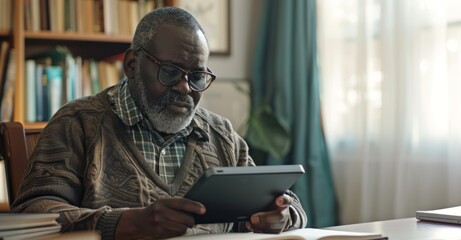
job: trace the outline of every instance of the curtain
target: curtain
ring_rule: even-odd
[[[324,118],[325,131],[339,203],[340,220],[342,224],[408,217],[415,217],[415,210],[427,210],[461,205],[461,124],[461,48],[461,2],[457,0],[318,0],[319,55],[321,74],[322,109]]]
[[[299,196],[309,218],[309,227],[323,227],[336,225],[336,200],[324,136],[321,128],[319,86],[316,41],[316,8],[314,0],[295,0],[289,1],[265,0],[260,32],[256,46],[252,77],[252,107],[255,108],[264,103],[269,104],[273,112],[282,123],[290,129],[291,147],[288,154],[282,159],[276,159],[270,156],[266,158],[266,164],[302,164],[307,173],[297,182],[293,189],[295,193]]]

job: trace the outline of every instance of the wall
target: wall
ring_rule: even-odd
[[[231,52],[229,56],[211,56],[209,60],[209,65],[220,78],[236,80],[249,79],[252,59],[254,49],[254,45],[259,26],[261,15],[262,0],[230,0],[231,36]]]
[[[200,104],[204,107],[225,117],[229,118],[234,127],[239,133],[243,134],[246,121],[249,109],[249,94],[236,89],[236,85],[249,91],[249,85],[254,48],[257,34],[259,30],[259,24],[261,16],[261,12],[262,0],[229,0],[230,4],[230,38],[230,54],[225,56],[219,55],[212,55],[209,60],[208,65],[218,77],[210,88],[206,90]]]

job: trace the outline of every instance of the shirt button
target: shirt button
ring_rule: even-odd
[[[166,155],[166,150],[164,148],[161,152],[162,155]]]

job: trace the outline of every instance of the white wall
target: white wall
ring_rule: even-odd
[[[205,91],[200,104],[204,107],[229,119],[235,128],[240,134],[244,133],[249,111],[249,104],[250,100],[249,95],[237,89],[236,85],[249,91],[249,83],[251,75],[251,69],[253,58],[255,41],[259,30],[259,24],[261,17],[261,12],[262,0],[229,0],[230,4],[230,38],[230,55],[212,55],[209,60],[208,65],[218,77],[210,88]]]
[[[230,18],[231,22],[230,31],[231,40],[230,41],[231,46],[230,49],[231,51],[229,56],[224,56],[212,55],[209,60],[208,64],[218,77],[218,79],[229,79],[236,80],[249,79],[254,50],[254,43],[259,30],[259,24],[261,16],[261,12],[262,0],[229,0],[230,4]]]

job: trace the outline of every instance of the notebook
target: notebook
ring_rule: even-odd
[[[239,233],[233,232],[229,233],[207,234],[203,234],[189,235],[171,238],[171,240],[233,240],[302,240],[385,240],[389,238],[379,233],[351,232],[347,231],[341,231],[320,229],[308,228],[300,229],[283,232],[279,234],[250,233]]]
[[[205,215],[195,215],[195,223],[215,223],[245,221],[254,213],[267,210],[272,206],[276,197],[286,192],[297,180],[304,172],[302,165],[274,165],[270,166],[240,167],[216,167],[207,169],[185,196],[185,198],[200,202],[207,208]]]
[[[420,220],[431,221],[448,223],[461,224],[461,206],[456,206],[458,207],[453,207],[441,209],[424,211],[416,211],[416,218]]]

